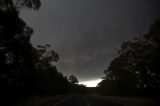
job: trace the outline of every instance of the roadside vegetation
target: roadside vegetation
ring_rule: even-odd
[[[69,78],[76,78],[69,81],[66,75],[65,77],[62,73],[58,72],[56,66],[53,65],[53,62],[57,62],[59,59],[59,55],[53,50],[51,48],[49,44],[43,45],[38,45],[37,47],[33,47],[33,46],[30,41],[31,37],[33,33],[33,29],[26,24],[19,16],[21,9],[26,8],[37,10],[40,8],[41,4],[40,0],[0,0],[0,92],[1,104],[10,105],[15,103],[21,100],[26,99],[31,96],[39,95],[40,96],[64,94],[70,92],[71,87],[74,86],[74,88],[80,86],[76,86],[75,81],[73,81],[77,78],[73,75]]]
[[[98,92],[103,95],[111,95],[132,96],[140,96],[158,98],[160,97],[159,88],[160,90],[160,64],[159,66],[160,60],[160,19],[157,19],[151,26],[147,34],[143,35],[142,37],[138,37],[132,40],[123,43],[119,51],[119,56],[114,59],[113,60],[109,66],[104,72],[105,76],[102,81],[98,84]]]
[[[124,96],[134,96],[141,97],[159,98],[160,80],[160,19],[156,20],[151,26],[149,32],[140,38],[136,38],[133,40],[123,43],[119,51],[119,56],[114,59],[111,63],[109,67],[104,71],[105,76],[104,76],[102,81],[98,84],[97,88],[88,88],[83,85],[78,85],[78,79],[74,75],[68,76],[70,77],[65,76],[57,70],[56,66],[52,65],[59,60],[59,54],[52,50],[49,44],[43,45],[39,45],[35,47],[31,44],[30,40],[33,33],[33,29],[26,24],[19,16],[22,8],[28,8],[36,10],[40,8],[41,4],[40,0],[0,0],[0,97],[2,102],[0,104],[6,104],[3,106],[7,106],[13,104],[17,104],[17,102],[22,101],[23,106],[25,106],[23,101],[27,100],[30,105],[33,103],[33,106],[39,105],[37,101],[41,101],[42,104],[50,101],[59,100],[56,98],[61,98],[61,96],[55,97],[52,95],[62,95],[70,93],[86,93],[84,94],[92,93],[96,93],[101,95]]]

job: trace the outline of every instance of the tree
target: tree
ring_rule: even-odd
[[[1,10],[5,11],[10,10],[14,10],[14,8],[17,12],[19,10],[17,9],[26,8],[31,8],[37,10],[40,8],[41,4],[40,0],[1,0],[0,3]]]
[[[4,105],[9,105],[18,100],[22,99],[23,97],[30,96],[34,94],[42,95],[57,94],[66,93],[70,86],[70,84],[68,81],[66,76],[62,76],[64,75],[56,70],[58,69],[51,63],[56,62],[59,60],[59,56],[55,51],[50,49],[50,45],[47,44],[43,46],[39,45],[37,48],[33,47],[30,41],[31,36],[33,32],[33,30],[28,26],[26,24],[19,16],[19,11],[20,13],[21,8],[31,8],[37,10],[41,5],[40,0],[0,0],[0,69],[0,96],[2,101],[7,103]]]
[[[160,87],[160,71],[159,73],[160,67],[159,63],[160,59],[160,19],[155,21],[155,23],[151,25],[149,32],[146,34],[141,38],[136,38],[133,40],[126,42],[125,42],[121,45],[121,49],[119,51],[119,56],[113,60],[107,70],[104,71],[105,75],[104,79],[99,85],[100,88],[106,88],[107,90],[111,90],[111,88],[113,92],[124,92],[128,94],[129,94],[132,90],[133,94],[137,94],[134,92],[140,93],[144,96],[158,96],[158,90]],[[127,89],[127,91],[123,91],[123,89]],[[119,89],[114,89],[114,88],[118,88]]]
[[[73,75],[70,75],[68,79],[71,84],[73,85],[77,83],[79,83],[77,78]]]
[[[59,94],[66,93],[68,90],[70,85],[67,79],[67,77],[64,77],[62,73],[58,72],[56,66],[52,65],[53,62],[57,62],[59,59],[59,55],[55,52],[52,50],[48,50],[50,46],[47,43],[45,46],[41,46],[39,45],[37,49],[38,59],[39,59],[36,64],[37,68],[35,69],[37,70],[36,73],[36,90],[38,94],[43,95]]]
[[[31,92],[33,89],[34,82],[34,78],[35,64],[37,60],[38,59],[34,57],[36,54],[35,50],[30,42],[30,38],[33,32],[33,30],[28,26],[26,24],[19,16],[19,14],[20,8],[17,7],[19,6],[22,8],[26,7],[29,8],[37,9],[41,6],[39,0],[0,0],[0,68],[1,66],[0,73],[0,87],[1,85],[0,91],[1,95],[4,100],[2,100],[3,102],[10,103],[15,102],[16,99],[19,98],[25,93]]]

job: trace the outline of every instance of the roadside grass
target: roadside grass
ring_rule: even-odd
[[[150,98],[138,97],[127,97],[113,96],[104,96],[94,95],[94,97],[97,97],[102,99],[107,100],[114,102],[115,102],[124,106],[160,106],[160,103],[159,105],[158,101],[155,100]]]
[[[62,95],[58,95],[56,96],[34,96],[20,102],[15,105],[16,106],[49,106],[56,103],[57,102],[61,100],[66,96]]]

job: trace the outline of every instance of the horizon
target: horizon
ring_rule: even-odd
[[[97,87],[98,83],[99,83],[103,80],[101,79],[96,79],[92,80],[84,81],[77,83],[80,84],[86,85],[86,87]]]

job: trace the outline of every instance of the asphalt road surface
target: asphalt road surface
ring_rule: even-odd
[[[70,96],[69,96],[53,105],[51,106],[122,106],[122,105],[109,101],[96,97],[84,95],[72,95]]]

